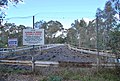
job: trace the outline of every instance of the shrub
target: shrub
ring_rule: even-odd
[[[62,81],[62,78],[59,76],[50,76],[48,79],[48,81]]]

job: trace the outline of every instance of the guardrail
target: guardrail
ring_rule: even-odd
[[[46,45],[34,46],[35,49],[48,49],[52,48],[63,45],[65,44],[44,44]],[[19,47],[14,50],[15,51],[20,51],[33,49],[33,46],[25,46],[23,47]]]
[[[32,63],[34,62],[30,61],[26,61],[12,60],[0,60],[0,64],[4,64],[13,65],[19,65],[32,66]],[[34,64],[35,62],[35,66],[39,66],[44,67],[42,66],[47,67],[49,66],[58,67],[59,63],[58,62],[46,61],[35,61]]]
[[[52,67],[50,66],[55,67],[83,67],[90,68],[98,66],[97,65],[97,64],[90,62],[69,62],[61,61],[57,62],[51,61],[35,61],[34,64],[35,62],[35,66],[40,67]],[[30,61],[26,61],[12,60],[0,60],[0,64],[13,65],[21,65],[28,66],[32,66],[32,63],[34,62]],[[116,64],[114,63],[109,64],[111,63],[108,64],[103,64],[103,63],[99,65],[102,67],[115,67]],[[120,63],[117,65],[120,66]]]
[[[68,47],[70,50],[80,51],[79,52],[91,54],[95,54],[96,56],[97,52],[97,51],[89,49],[85,49],[79,48],[80,49],[70,46],[69,44]],[[115,58],[115,55],[111,53],[108,53],[103,51],[101,52],[100,50],[99,55],[102,56],[111,57]]]

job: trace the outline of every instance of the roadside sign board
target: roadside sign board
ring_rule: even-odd
[[[18,46],[18,42],[17,38],[10,38],[12,39],[8,39],[8,46],[10,47],[14,47]]]
[[[23,32],[23,45],[43,45],[44,43],[44,29],[24,29]]]

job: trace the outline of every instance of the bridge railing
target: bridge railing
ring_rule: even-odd
[[[97,67],[97,64],[90,62],[72,62],[58,61],[59,62],[51,61],[36,61],[34,62],[36,67],[52,67],[50,66],[55,67],[83,67],[84,69],[84,67],[88,68]],[[0,64],[11,65],[19,65],[28,66],[32,66],[32,61],[27,61],[13,60],[0,60]],[[99,65],[102,67],[113,67],[113,69],[116,65],[116,63],[106,63],[108,64],[103,63]],[[120,63],[117,65],[120,66]]]
[[[87,54],[85,53],[91,54],[95,54],[96,55],[97,54],[97,50],[95,49],[90,49],[81,47],[79,48],[68,45],[67,45],[70,50],[78,51],[82,53],[83,53]],[[102,56],[111,57],[115,58],[115,55],[110,52],[99,51],[99,55]]]

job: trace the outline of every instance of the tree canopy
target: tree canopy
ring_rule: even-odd
[[[4,10],[4,9],[8,8],[9,4],[8,6],[9,3],[13,4],[13,6],[15,6],[19,3],[24,1],[22,0],[0,0],[0,25],[2,20],[3,22],[3,18],[5,18],[6,14]]]
[[[4,7],[9,5],[7,4],[10,2],[13,4],[18,4],[19,2],[23,2],[23,0],[0,0],[0,7],[6,8]]]

